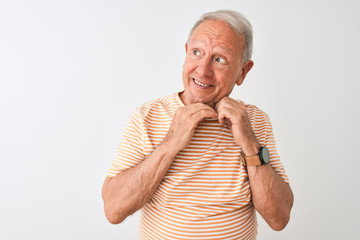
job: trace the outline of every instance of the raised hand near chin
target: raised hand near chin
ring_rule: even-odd
[[[205,104],[201,103],[196,103],[194,104],[187,105],[178,109],[175,114],[173,121],[168,133],[163,142],[168,144],[172,148],[168,150],[172,150],[176,153],[185,148],[189,145],[193,136],[195,129],[199,122],[200,122],[207,118],[217,118],[218,116],[215,110],[209,106]]]
[[[251,127],[247,112],[247,108],[244,104],[237,101],[233,99],[228,97],[224,97],[215,105],[215,109],[217,113],[220,124],[224,124],[226,122],[229,126],[236,144],[241,146],[244,152],[248,156],[252,156],[257,154],[260,146]]]

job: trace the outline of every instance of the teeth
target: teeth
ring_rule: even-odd
[[[210,85],[199,82],[195,79],[193,79],[196,84],[204,87],[209,87]]]

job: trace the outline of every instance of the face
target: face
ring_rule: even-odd
[[[247,73],[253,65],[252,61],[242,62],[243,51],[245,44],[244,38],[239,36],[225,23],[221,21],[211,20],[206,20],[199,25],[193,32],[186,46],[186,58],[183,67],[183,72],[182,76],[184,88],[184,92],[180,96],[185,105],[200,102],[207,104],[212,107],[224,97],[230,95],[235,84],[241,85]]]

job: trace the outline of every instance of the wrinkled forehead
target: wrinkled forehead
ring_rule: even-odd
[[[203,46],[207,45],[207,41],[206,41],[203,39],[190,39],[188,43],[190,47],[195,46]],[[236,49],[231,48],[227,47],[226,46],[226,45],[219,44],[214,47],[225,52],[229,54],[231,54],[235,53]]]
[[[243,49],[245,45],[245,38],[241,35],[234,31],[232,27],[227,23],[222,21],[216,20],[210,19],[212,20],[206,20],[198,25],[194,30],[190,36],[188,42],[189,45],[196,44],[205,44],[210,42],[216,44],[216,46],[229,53],[235,53],[234,52],[242,53]]]

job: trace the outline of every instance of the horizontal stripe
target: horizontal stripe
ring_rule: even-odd
[[[217,119],[206,119],[198,124],[188,147],[178,153],[162,182],[158,187],[151,199],[142,210],[140,228],[140,238],[145,239],[255,239],[257,232],[257,225],[255,211],[251,201],[251,192],[246,169],[242,164],[240,160],[241,147],[235,144],[231,131],[227,124],[220,124]],[[108,176],[112,177],[140,163],[164,140],[171,125],[176,111],[183,104],[177,94],[146,103],[137,109],[131,117],[125,130],[115,158],[111,167],[108,172]],[[270,154],[270,164],[279,175],[288,183],[288,178],[277,154],[271,125],[268,115],[252,105],[247,105],[248,114],[251,126],[260,144],[268,147]]]

